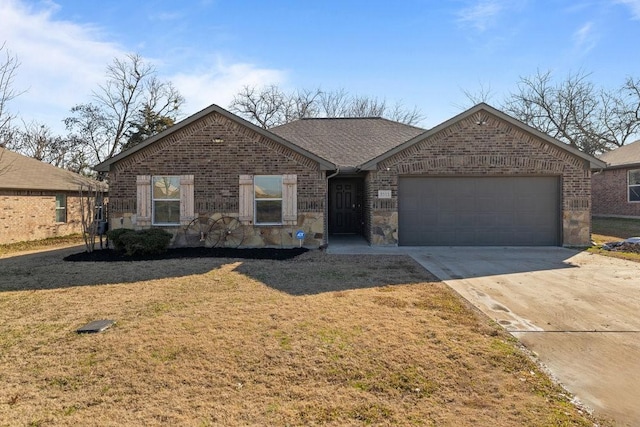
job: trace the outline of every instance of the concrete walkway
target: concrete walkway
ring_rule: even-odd
[[[355,241],[335,242],[332,248],[330,240],[329,253],[354,253],[407,254],[437,276],[492,319],[497,322],[529,348],[562,384],[584,404],[598,415],[614,419],[617,425],[640,426],[640,264],[563,248],[427,247],[373,248]]]

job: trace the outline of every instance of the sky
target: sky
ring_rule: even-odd
[[[226,108],[243,86],[277,85],[286,90],[302,89],[345,90],[354,95],[368,96],[418,108],[425,118],[418,125],[429,129],[472,106],[465,93],[490,92],[489,103],[499,108],[502,100],[516,90],[519,79],[549,70],[558,80],[579,72],[589,73],[593,83],[610,91],[622,85],[627,77],[640,77],[640,0],[365,0],[327,0],[319,1],[289,0],[126,0],[91,1],[83,0],[0,0],[0,44],[20,61],[13,87],[22,93],[8,107],[26,122],[35,121],[50,126],[55,132],[64,133],[63,120],[74,105],[91,101],[91,94],[104,82],[107,64],[130,53],[137,53],[156,67],[159,78],[171,81],[184,97],[183,118],[213,104]]]

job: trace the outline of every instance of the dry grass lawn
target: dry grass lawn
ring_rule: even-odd
[[[600,246],[608,242],[620,241],[630,237],[636,237],[640,236],[640,220],[636,219],[603,217],[594,217],[592,220],[592,239],[595,244]],[[602,250],[598,247],[593,247],[588,250],[593,253],[640,262],[640,254],[627,252],[615,252]]]
[[[222,259],[192,259],[127,263],[70,263],[61,261],[68,250],[0,257],[0,425],[98,425],[102,426],[139,425],[231,426],[238,425],[372,425],[593,426],[593,420],[572,405],[563,390],[553,384],[500,328],[465,305],[458,296],[409,258],[388,256],[336,256],[313,251],[289,262]],[[77,335],[75,329],[94,319],[116,319],[117,325],[103,333]]]

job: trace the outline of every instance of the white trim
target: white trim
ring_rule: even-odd
[[[151,178],[151,224],[155,226],[180,226],[180,216],[177,222],[163,223],[159,223],[155,222],[155,205],[156,201],[171,202],[178,202],[178,211],[180,215],[181,205],[181,199],[182,189],[180,183],[180,176],[176,175],[153,175]],[[177,199],[155,199],[154,194],[154,179],[157,178],[176,178],[178,183],[178,190],[180,193]]]
[[[284,184],[283,175],[255,175],[253,178],[253,206],[254,224],[261,226],[278,226],[284,224],[284,207],[283,188]],[[278,177],[280,180],[280,198],[257,198],[255,195],[256,180],[262,177]],[[280,222],[258,222],[257,217],[257,203],[261,201],[280,201]]]
[[[631,169],[627,170],[627,202],[630,203],[640,203],[640,200],[631,200],[630,193],[632,192],[630,191],[632,187],[636,188],[640,191],[640,183],[638,184],[631,184],[630,181],[630,176],[632,172],[634,172],[640,174],[640,169]]]

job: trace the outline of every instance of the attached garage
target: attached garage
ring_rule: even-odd
[[[448,177],[400,176],[398,184],[398,233],[399,245],[410,246],[556,246],[562,244],[561,229],[560,176],[507,176],[485,177]]]

